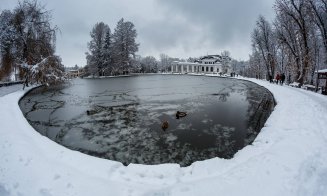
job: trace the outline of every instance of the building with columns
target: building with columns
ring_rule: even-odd
[[[171,69],[172,73],[179,73],[183,74],[190,73],[209,73],[214,74],[223,73],[221,74],[230,73],[231,71],[230,60],[230,57],[221,57],[223,56],[217,55],[208,55],[198,59],[193,62],[186,62],[174,61],[171,66]],[[226,61],[226,58],[228,60],[230,61]],[[223,63],[223,62],[227,62],[228,63]]]

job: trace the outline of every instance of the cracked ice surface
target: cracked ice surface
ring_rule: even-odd
[[[187,76],[168,76],[156,75],[136,77],[100,79],[78,79],[67,85],[45,90],[41,88],[34,90],[21,100],[20,105],[22,110],[32,126],[39,132],[60,144],[72,149],[103,158],[119,161],[126,165],[130,163],[154,164],[167,163],[177,163],[184,167],[196,161],[216,157],[231,158],[239,150],[253,141],[269,115],[273,106],[273,98],[269,91],[255,84],[245,81],[239,81],[230,79]],[[175,114],[177,110],[186,111],[188,115],[184,118],[176,119]],[[161,128],[161,123],[165,120],[169,121],[169,127],[165,132]],[[87,110],[91,111],[91,115],[86,114]]]

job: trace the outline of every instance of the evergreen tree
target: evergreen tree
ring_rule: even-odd
[[[101,76],[105,65],[104,66],[103,58],[104,60],[103,53],[103,49],[107,32],[110,31],[109,27],[108,25],[101,22],[99,23],[96,23],[91,32],[90,31],[91,40],[88,44],[88,48],[90,52],[91,53],[87,53],[87,58],[89,69],[92,75],[97,75]]]
[[[136,42],[137,33],[133,23],[128,21],[126,22],[125,23],[123,17],[117,24],[115,31],[113,35],[113,62],[115,66],[119,73],[124,73],[128,72],[131,68],[131,62],[132,58],[135,58],[135,54],[138,50],[139,43],[138,45]]]
[[[104,75],[111,75],[113,69],[112,64],[112,37],[111,33],[110,28],[108,28],[104,41],[104,45],[102,51],[102,57],[103,57],[102,61],[103,65],[103,69],[102,71]]]

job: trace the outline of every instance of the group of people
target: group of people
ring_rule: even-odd
[[[280,84],[283,85],[285,81],[286,77],[284,73],[280,74],[277,72],[275,79],[274,81],[273,78],[270,74],[269,77],[269,79],[270,83],[274,83],[275,82],[276,84]]]

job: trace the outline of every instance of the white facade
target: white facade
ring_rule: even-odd
[[[172,73],[179,73],[183,74],[190,73],[210,73],[215,74],[227,72],[222,69],[224,69],[224,68],[222,64],[222,57],[219,55],[209,55],[204,57],[203,57],[198,60],[195,61],[197,62],[182,62],[176,61],[172,63],[171,69]]]

